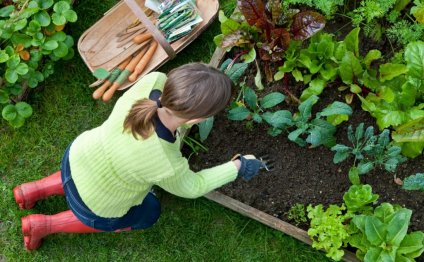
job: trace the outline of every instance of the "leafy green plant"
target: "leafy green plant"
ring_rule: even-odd
[[[298,203],[294,205],[289,209],[287,216],[290,221],[294,221],[294,222],[296,226],[302,223],[308,222],[307,221],[307,219],[305,211],[305,205],[300,203]]]
[[[351,218],[352,214],[344,211],[347,209],[343,204],[341,206],[335,205],[330,205],[325,211],[322,204],[320,204],[314,207],[310,204],[307,208],[308,216],[310,220],[310,227],[307,232],[313,241],[312,247],[318,249],[322,249],[326,252],[326,256],[338,261],[343,257],[344,252],[341,248],[343,244],[349,237],[348,228],[346,221]]]
[[[414,258],[419,257],[424,250],[424,233],[420,231],[416,231],[408,234],[407,232],[412,212],[411,210],[394,206],[388,203],[384,203],[375,209],[373,215],[357,215],[352,218],[351,226],[358,231],[351,235],[348,241],[349,244],[357,249],[356,256],[363,261],[415,261]]]
[[[191,152],[189,156],[187,157],[189,158],[194,154],[198,155],[197,154],[203,151],[203,152],[207,152],[208,150],[207,146],[206,148],[199,140],[197,132],[194,136],[185,136],[183,139],[184,144],[188,146],[190,148]]]
[[[220,47],[226,50],[239,46],[250,51],[245,58],[250,62],[254,61],[257,55],[264,63],[264,69],[267,81],[272,81],[272,75],[268,62],[274,62],[281,61],[284,56],[284,52],[288,47],[292,39],[304,41],[324,27],[325,23],[324,17],[317,12],[307,11],[294,14],[289,11],[283,12],[280,0],[269,0],[267,5],[261,0],[238,0],[237,4],[239,12],[235,12],[229,19],[222,12],[220,15],[221,29],[222,33],[214,38],[214,42]],[[260,72],[258,65],[258,73]]]
[[[410,12],[415,18],[419,23],[424,24],[424,2],[421,0],[414,0],[414,5],[411,9]]]
[[[71,36],[67,35],[62,31],[66,23],[77,21],[77,14],[72,10],[69,1],[43,0],[37,0],[29,1],[17,0],[6,2],[0,5],[0,72],[0,103],[4,105],[2,115],[13,127],[17,128],[23,125],[26,119],[31,115],[32,111],[31,106],[27,104],[18,104],[26,87],[34,88],[53,72],[53,62],[62,59],[70,59],[74,54],[72,47],[74,42]]]
[[[284,8],[289,8],[290,5],[302,4],[316,9],[322,12],[326,17],[328,19],[332,18],[334,14],[338,11],[339,6],[343,6],[345,1],[343,0],[285,0],[282,4],[286,7]]]
[[[349,211],[363,213],[363,214],[372,212],[373,208],[369,205],[376,202],[379,196],[378,194],[373,194],[372,189],[370,185],[352,185],[346,193],[344,194],[343,199],[346,206]]]
[[[311,120],[313,106],[318,100],[318,96],[312,96],[298,106],[299,112],[292,116],[290,112],[286,110],[281,110],[268,114],[264,119],[273,127],[268,131],[274,135],[278,135],[285,129],[293,127],[296,130],[291,131],[288,136],[289,140],[294,142],[301,146],[306,146],[307,143],[311,144],[311,147],[316,147],[321,145],[330,146],[335,144],[334,134],[336,130],[335,125],[339,123],[338,118],[351,115],[352,109],[346,104],[337,101],[334,102],[322,111],[317,113],[315,118]],[[327,120],[322,119],[322,117],[327,117]],[[329,120],[334,122],[330,124]]]
[[[390,142],[390,132],[386,129],[378,135],[374,135],[374,128],[370,125],[364,132],[364,124],[360,123],[354,132],[351,124],[348,128],[348,139],[352,146],[342,145],[344,144],[338,144],[332,147],[331,150],[336,152],[332,161],[336,164],[346,160],[350,155],[354,156],[354,162],[353,166],[349,172],[349,178],[353,184],[359,184],[359,175],[368,173],[377,166],[383,166],[387,171],[391,172],[395,171],[399,163],[406,161],[405,157],[401,156],[401,147],[397,146]]]
[[[266,110],[271,108],[279,104],[284,101],[285,97],[284,95],[278,92],[273,92],[268,94],[259,100],[258,97],[254,90],[245,85],[245,83],[240,84],[241,90],[240,94],[244,102],[240,102],[240,98],[236,99],[236,107],[229,110],[228,115],[228,119],[238,121],[248,120],[248,126],[252,126],[252,121],[258,123],[262,123],[264,119],[269,121],[274,124],[274,119],[269,118],[269,115],[274,113],[267,112]]]
[[[421,154],[424,147],[424,117],[423,117],[410,121],[396,128],[396,130],[392,133],[392,137],[394,141],[402,145],[402,152],[404,155],[413,157],[413,156]]]
[[[417,173],[417,174],[410,176],[404,179],[403,182],[402,188],[408,190],[416,190],[423,191],[424,193],[424,173]]]

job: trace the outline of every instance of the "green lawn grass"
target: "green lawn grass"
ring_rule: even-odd
[[[23,247],[20,218],[31,213],[53,214],[67,209],[66,203],[63,197],[53,197],[42,201],[32,210],[26,211],[20,210],[13,200],[12,189],[18,184],[43,177],[58,169],[62,155],[66,147],[78,134],[103,122],[110,112],[117,97],[107,104],[92,100],[88,84],[95,80],[77,54],[71,61],[57,63],[55,73],[42,84],[42,90],[32,93],[28,99],[34,110],[34,114],[21,129],[13,130],[3,121],[0,125],[0,261],[328,261],[323,254],[292,238],[203,198],[192,200],[178,198],[160,191],[163,214],[157,224],[149,229],[142,231],[115,233],[102,233],[81,235],[75,234],[58,234],[47,237],[41,248],[34,252],[26,252]],[[215,22],[210,28],[188,47],[174,60],[159,69],[165,72],[174,67],[192,61],[208,61],[215,47],[212,41],[213,36],[219,32],[219,23]],[[102,16],[116,1],[109,0],[105,1],[81,0],[75,7],[80,20],[66,28],[76,40],[81,33]],[[234,5],[234,1],[222,0],[220,5],[229,12]]]

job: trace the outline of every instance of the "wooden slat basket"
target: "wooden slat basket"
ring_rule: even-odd
[[[83,60],[92,72],[99,68],[103,68],[110,71],[118,66],[122,62],[142,48],[143,45],[139,45],[130,43],[119,47],[118,38],[118,34],[124,30],[137,19],[142,22],[154,24],[157,21],[155,17],[149,19],[145,16],[143,11],[145,0],[123,0],[106,12],[102,18],[82,34],[78,41],[78,50]],[[155,26],[151,27],[156,32],[151,32],[147,26],[147,30],[159,44],[153,56],[135,82],[131,82],[127,80],[120,86],[119,90],[126,89],[146,74],[156,69],[172,58],[194,40],[213,21],[217,14],[219,9],[219,4],[218,0],[196,0],[196,6],[203,21],[198,25],[187,35],[170,44],[168,44],[160,31]]]

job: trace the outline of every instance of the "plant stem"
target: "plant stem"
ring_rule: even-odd
[[[283,87],[284,92],[295,102],[299,105],[301,104],[301,101],[293,94],[289,91],[287,87]]]

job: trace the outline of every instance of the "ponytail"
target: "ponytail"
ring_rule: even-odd
[[[160,107],[160,103],[146,98],[136,101],[127,115],[123,125],[124,127],[124,131],[131,131],[132,135],[137,139],[137,136],[141,136],[144,140],[145,139],[149,138],[154,131],[155,127],[153,122],[153,118],[157,111],[158,107]]]

